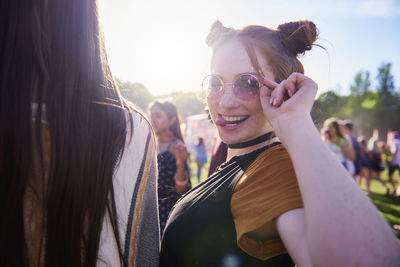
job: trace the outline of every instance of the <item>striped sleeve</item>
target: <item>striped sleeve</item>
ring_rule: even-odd
[[[132,112],[133,133],[127,125],[127,131],[126,143],[124,151],[115,172],[113,183],[115,195],[115,201],[118,218],[118,223],[119,235],[123,259],[130,266],[158,266],[159,258],[159,226],[158,219],[156,153],[156,147],[155,138],[150,125],[144,116],[136,112]],[[112,228],[107,215],[104,220],[100,241],[98,266],[120,266],[121,261]]]
[[[155,141],[150,131],[146,140],[146,145],[135,188],[132,197],[127,226],[125,242],[125,251],[124,256],[127,262],[129,262],[129,266],[158,266],[159,244],[159,226],[157,206],[157,175],[155,149]]]

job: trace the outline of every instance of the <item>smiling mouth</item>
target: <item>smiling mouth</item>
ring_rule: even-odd
[[[228,116],[218,115],[217,119],[216,120],[216,125],[219,126],[226,126],[230,127],[231,126],[235,126],[241,123],[249,118],[249,116]]]

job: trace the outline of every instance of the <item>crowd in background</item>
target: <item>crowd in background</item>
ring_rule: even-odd
[[[350,119],[340,119],[335,117],[331,117],[324,121],[323,126],[320,130],[321,137],[326,143],[342,164],[349,172],[353,176],[355,181],[361,186],[365,183],[365,189],[367,194],[371,194],[371,180],[377,180],[382,184],[386,191],[386,195],[391,195],[400,196],[400,174],[399,170],[400,160],[400,132],[387,129],[386,139],[380,138],[378,129],[374,129],[370,137],[362,134],[362,130],[356,131],[357,128]],[[214,145],[206,154],[210,154],[210,163],[208,169],[208,176],[210,176],[226,158],[227,145],[217,138]],[[197,167],[197,178],[200,183],[200,171],[204,163]],[[382,180],[382,174],[387,170],[388,181]],[[397,170],[399,175],[394,175]],[[202,140],[208,137],[201,137]]]
[[[356,136],[354,132],[354,126],[351,120],[341,120],[338,118],[330,118],[325,121],[320,133],[323,139],[342,164],[351,174],[361,186],[364,180],[366,187],[366,191],[369,195],[371,191],[371,179],[377,179],[386,189],[386,195],[400,195],[399,181],[394,181],[394,172],[399,169],[400,159],[400,137],[398,131],[387,130],[386,140],[379,139],[379,129],[374,129],[371,138],[361,135]],[[386,168],[388,171],[388,183],[382,179],[382,173]]]

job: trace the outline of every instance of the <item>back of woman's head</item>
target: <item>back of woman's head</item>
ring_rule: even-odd
[[[113,196],[112,179],[115,157],[124,146],[126,125],[122,102],[109,70],[98,22],[96,0],[54,0],[48,1],[14,0],[2,2],[0,10],[0,37],[0,122],[2,126],[0,133],[0,175],[1,179],[0,206],[1,266],[26,266],[32,264],[51,266],[94,266],[96,262],[101,227],[106,208],[115,224],[115,210],[106,197]],[[34,240],[27,240],[24,223],[24,200],[28,191],[34,192],[32,202],[43,211],[43,218],[39,225],[46,226]],[[31,250],[32,242],[41,249]],[[31,109],[34,102],[39,108]],[[38,251],[40,255],[33,255],[33,251]],[[46,153],[50,160],[45,162]],[[45,147],[50,147],[49,151],[45,151]],[[50,136],[47,141],[43,136]]]
[[[221,22],[217,21],[212,25],[210,32],[206,38],[206,42],[215,52],[221,44],[228,40],[235,39],[239,40],[245,47],[250,58],[252,64],[259,74],[265,76],[256,55],[257,51],[268,64],[269,69],[274,75],[277,83],[287,78],[291,73],[295,72],[304,73],[302,63],[298,60],[298,56],[311,49],[318,36],[318,31],[314,23],[306,20],[303,21],[290,22],[279,25],[277,29],[271,29],[263,26],[251,25],[238,30],[231,28],[224,27]]]
[[[167,100],[155,100],[149,104],[149,110],[151,110],[151,108],[156,106],[160,108],[168,117],[168,119],[172,119],[175,118],[175,120],[173,124],[169,127],[169,130],[175,135],[173,136],[177,138],[184,142],[184,141],[180,126],[180,120],[178,112],[176,105],[171,102]]]

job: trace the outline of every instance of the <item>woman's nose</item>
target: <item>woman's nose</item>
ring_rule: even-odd
[[[225,87],[222,93],[222,95],[220,99],[220,105],[224,107],[237,107],[239,104],[239,102],[236,96],[234,95],[233,90],[233,85],[229,84],[225,84]]]

